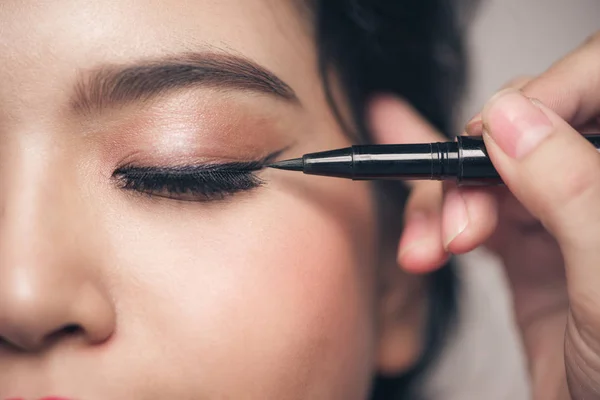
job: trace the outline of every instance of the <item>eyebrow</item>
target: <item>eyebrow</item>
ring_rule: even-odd
[[[186,53],[159,59],[146,60],[127,66],[111,65],[101,66],[81,74],[76,83],[74,93],[70,101],[71,109],[80,114],[88,114],[94,111],[101,111],[106,108],[147,101],[167,94],[172,91],[198,87],[247,91],[265,94],[292,103],[301,104],[292,88],[270,71],[248,59],[234,55],[213,53]]]

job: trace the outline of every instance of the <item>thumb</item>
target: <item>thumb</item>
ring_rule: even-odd
[[[483,111],[484,137],[490,157],[507,186],[525,207],[542,222],[558,241],[564,258],[571,305],[574,316],[581,311],[589,323],[591,307],[596,310],[600,309],[600,213],[600,156],[594,146],[551,110],[535,100],[528,99],[516,90],[507,90],[499,93],[487,104]],[[595,326],[600,326],[600,312],[594,311],[596,321]]]

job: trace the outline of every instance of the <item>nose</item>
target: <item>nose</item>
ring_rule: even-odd
[[[0,349],[5,346],[28,352],[36,352],[66,341],[76,341],[92,344],[102,343],[111,336],[115,328],[115,310],[100,271],[102,252],[95,243],[90,221],[86,216],[85,207],[73,200],[73,190],[60,184],[54,187],[32,184],[12,191],[10,183],[4,180],[0,194]]]
[[[101,343],[110,337],[114,329],[114,314],[109,304],[109,300],[91,283],[86,283],[81,276],[68,278],[70,282],[59,282],[60,276],[54,279],[25,267],[15,267],[11,274],[3,274],[0,289],[0,347],[2,342],[25,351],[39,351],[54,344],[69,340],[82,340],[89,344]]]

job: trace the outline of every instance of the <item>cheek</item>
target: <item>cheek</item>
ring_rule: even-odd
[[[122,225],[110,228],[119,231],[120,243],[135,243],[124,250],[115,245],[116,256],[126,267],[117,282],[123,318],[141,314],[144,318],[123,321],[123,326],[144,331],[148,341],[163,344],[159,347],[149,346],[159,358],[176,360],[177,373],[155,370],[157,376],[185,381],[195,391],[214,396],[226,390],[227,395],[251,397],[250,393],[268,398],[287,398],[291,393],[338,398],[361,398],[370,380],[374,339],[374,231],[371,198],[365,184],[311,177],[310,191],[298,185],[289,188],[275,186],[251,199],[233,200],[231,204],[194,206],[189,212],[174,208],[149,216],[150,210],[132,211]]]

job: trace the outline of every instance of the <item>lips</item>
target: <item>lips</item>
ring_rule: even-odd
[[[69,399],[61,397],[52,396],[50,397],[46,397],[39,399],[42,400],[72,400],[70,399]]]
[[[49,397],[45,397],[38,400],[72,400],[70,399],[61,397],[51,396]],[[7,400],[26,400],[23,398],[7,398],[9,399],[4,399]]]

